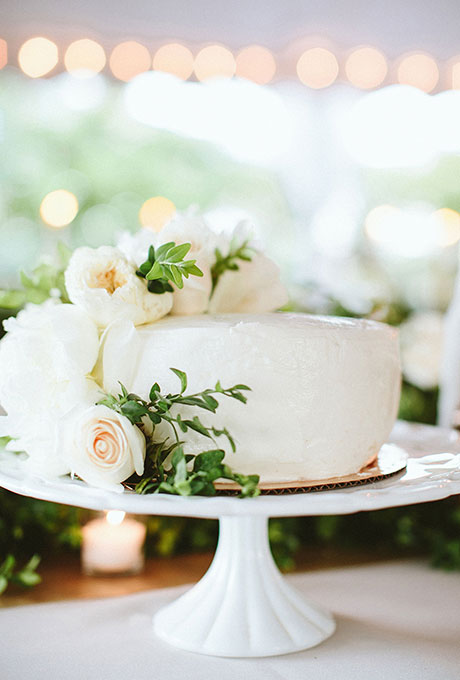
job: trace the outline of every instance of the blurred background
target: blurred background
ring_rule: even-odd
[[[253,0],[250,4],[209,1],[149,3],[145,0],[65,3],[28,0],[0,10],[0,285],[5,291],[18,285],[20,269],[30,274],[40,260],[54,257],[57,244],[97,246],[114,242],[119,232],[165,222],[174,212],[196,204],[216,229],[231,229],[240,218],[252,219],[259,239],[282,268],[294,310],[375,318],[400,327],[404,378],[400,418],[435,423],[444,318],[456,277],[460,230],[460,8],[455,0],[430,2],[300,1]],[[283,567],[292,567],[298,546],[313,545],[347,549],[364,547],[377,532],[383,553],[429,552],[438,565],[460,569],[460,506],[455,498],[439,503],[345,517],[274,521],[271,528],[273,549]],[[82,512],[0,493],[0,554],[56,556],[57,552],[79,549]],[[213,548],[217,536],[214,522],[152,518],[147,525],[147,553],[161,555]],[[9,316],[22,302],[0,292],[0,316]]]

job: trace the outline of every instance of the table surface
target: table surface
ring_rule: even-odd
[[[142,572],[135,575],[109,576],[97,576],[82,574],[79,556],[67,554],[53,557],[41,564],[38,570],[43,581],[32,589],[26,589],[11,584],[0,598],[0,609],[16,606],[74,599],[84,600],[94,598],[104,598],[137,593],[155,589],[178,586],[198,581],[204,574],[212,561],[213,552],[180,555],[166,558],[157,557],[148,559]],[[296,557],[295,572],[312,571],[379,562],[391,559],[391,553],[381,551],[377,557],[375,550],[342,550],[331,547],[317,548],[313,549],[302,548]]]
[[[0,657],[0,677],[4,680],[52,680],[63,677],[67,680],[113,680],[167,678],[174,680],[210,680],[217,677],[221,680],[250,677],[254,680],[296,680],[300,678],[320,678],[324,680],[353,680],[364,677],[369,680],[457,680],[460,676],[460,574],[437,571],[419,560],[388,562],[294,574],[286,578],[304,597],[314,599],[333,612],[337,622],[337,632],[318,647],[289,655],[258,659],[226,659],[193,654],[171,647],[154,636],[152,629],[152,615],[183,592],[185,587],[158,589],[126,596],[13,607],[0,611],[1,652]]]

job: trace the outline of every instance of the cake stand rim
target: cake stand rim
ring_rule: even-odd
[[[218,518],[224,516],[242,516],[257,515],[271,517],[347,514],[438,500],[460,493],[460,438],[451,430],[418,424],[401,423],[406,432],[406,445],[396,441],[398,446],[405,448],[409,455],[406,473],[387,478],[383,481],[361,486],[288,495],[266,495],[250,499],[243,499],[226,496],[204,497],[181,497],[163,494],[141,496],[134,493],[120,493],[90,487],[81,482],[64,479],[51,482],[17,472],[0,459],[0,487],[19,494],[43,500],[95,510],[120,509],[132,514],[145,515],[188,516],[200,518]],[[436,439],[442,453],[434,453],[423,445],[423,435]]]

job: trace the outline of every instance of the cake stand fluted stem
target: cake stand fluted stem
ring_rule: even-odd
[[[172,645],[194,652],[218,656],[239,657],[270,656],[297,651],[317,645],[333,633],[336,626],[331,615],[317,606],[309,603],[285,581],[275,564],[270,550],[268,538],[268,520],[265,516],[225,516],[220,518],[218,547],[212,564],[203,578],[180,598],[158,612],[154,619],[154,628],[157,635]]]

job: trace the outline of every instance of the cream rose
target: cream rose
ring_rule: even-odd
[[[103,488],[123,488],[119,485],[135,472],[139,475],[143,474],[146,445],[145,438],[139,428],[131,423],[128,418],[102,405],[97,405],[70,415],[61,422],[61,431],[63,451],[71,473],[76,475],[91,485]]]
[[[77,306],[85,310],[99,327],[106,327],[115,320],[126,319],[132,321],[136,326],[155,321],[169,313],[173,301],[171,292],[158,295],[148,292],[146,282],[135,274],[136,268],[118,248],[103,246],[97,249],[82,247],[74,251],[65,273],[65,281],[69,299]]]
[[[273,261],[261,253],[255,253],[250,261],[242,261],[238,262],[239,269],[234,271],[226,271],[220,276],[210,301],[208,311],[212,313],[261,313],[275,311],[287,303],[288,299],[288,293],[281,281],[279,268]]]

